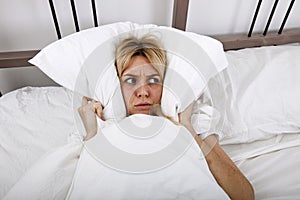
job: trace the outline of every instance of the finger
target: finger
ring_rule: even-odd
[[[93,102],[92,100],[93,104],[94,112],[95,112],[97,116],[101,118],[102,116],[103,107],[101,103],[98,101],[93,100]]]
[[[96,114],[100,117],[102,114],[103,108],[102,110],[102,105],[100,104],[95,104],[95,108]]]
[[[190,113],[191,114],[196,101],[194,101],[182,112],[188,114]]]
[[[187,108],[182,112],[178,114],[179,122],[181,123],[188,118],[189,119],[191,117],[193,109],[194,106],[196,101],[194,101],[190,104],[189,104]]]
[[[93,99],[88,97],[86,97],[88,101],[93,101]]]
[[[194,106],[196,101],[193,101],[187,108],[186,110],[191,110]]]
[[[88,105],[88,98],[84,96],[82,98],[82,106],[86,105],[87,103]]]
[[[178,119],[179,123],[182,123],[182,113],[178,113]]]

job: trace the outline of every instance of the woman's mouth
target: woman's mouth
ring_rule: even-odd
[[[139,103],[141,104],[136,104],[135,107],[136,108],[139,110],[149,110],[151,106],[151,104],[147,103]]]

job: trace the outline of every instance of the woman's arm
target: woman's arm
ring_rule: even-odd
[[[179,115],[180,123],[184,125],[191,133],[204,154],[210,170],[218,183],[231,199],[254,199],[254,192],[253,188],[251,184],[234,163],[219,145],[218,140],[213,134],[209,136],[203,140],[198,136],[193,127],[190,119],[192,111],[193,104],[191,104],[183,113]]]
[[[92,99],[86,98],[88,97],[83,97],[82,99],[82,103],[81,107],[78,108],[78,111],[80,115],[82,121],[86,131],[86,135],[84,139],[84,140],[88,140],[94,136],[97,132],[97,123],[96,116],[97,116],[103,120],[104,120],[102,113],[103,108],[100,102],[96,101]]]
[[[232,199],[254,199],[254,191],[252,186],[245,176],[241,172],[238,168],[220,146],[215,136],[211,135],[203,140],[196,134],[194,137],[204,154],[210,170],[218,183],[228,195]]]

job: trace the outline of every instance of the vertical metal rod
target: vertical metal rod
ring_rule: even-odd
[[[262,1],[263,0],[259,0],[255,11],[254,17],[253,17],[249,32],[248,33],[248,37],[251,37],[253,30],[257,17],[259,11]]]
[[[278,32],[278,34],[281,34],[283,30],[286,23],[288,17],[295,1],[296,0],[291,0],[291,2],[290,3],[287,11],[283,21]]]
[[[72,9],[72,12],[75,26],[76,32],[80,31],[77,17],[75,4],[74,0],[70,0],[71,5]]]
[[[94,24],[95,27],[99,26],[98,25],[97,15],[96,8],[95,0],[91,0],[93,14]]]
[[[264,36],[266,36],[268,29],[273,17],[275,11],[279,0],[275,0],[275,3],[274,1],[273,7],[268,20],[267,24],[263,33]]]
[[[49,1],[51,12],[55,26],[56,31],[58,39],[61,39],[62,38],[61,35],[59,26],[58,21],[56,15],[55,8],[52,0],[49,0]]]
[[[174,0],[173,11],[172,27],[182,30],[184,30],[186,29],[187,19],[188,14],[189,0]]]

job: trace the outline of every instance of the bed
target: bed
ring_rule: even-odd
[[[300,94],[300,64],[299,60],[300,50],[300,29],[283,30],[294,3],[292,0],[289,5],[283,21],[279,30],[268,32],[268,27],[276,8],[277,0],[273,5],[269,20],[263,33],[252,33],[261,2],[259,1],[248,33],[229,35],[213,35],[214,40],[221,42],[229,65],[221,73],[226,73],[226,84],[222,89],[227,93],[222,127],[224,134],[220,136],[220,142],[223,148],[252,184],[255,189],[255,199],[300,199],[300,172],[298,168],[300,164],[300,108],[299,104]],[[53,165],[55,175],[47,174],[38,181],[48,178],[47,187],[33,191],[34,196],[51,199],[76,198],[76,193],[70,194],[73,188],[79,187],[71,174],[78,173],[78,169],[91,169],[76,167],[76,159],[81,148],[75,145],[73,141],[79,141],[82,135],[78,134],[78,129],[75,112],[80,102],[72,90],[73,85],[67,80],[52,74],[51,70],[47,71],[48,65],[55,66],[65,64],[62,60],[48,64],[39,63],[43,57],[48,55],[52,48],[56,49],[62,43],[57,43],[48,49],[17,52],[0,52],[0,68],[12,68],[32,65],[27,62],[40,52],[44,52],[39,60],[33,61],[39,69],[58,82],[59,86],[50,86],[34,87],[29,85],[4,94],[0,99],[0,161],[0,198],[11,199],[25,197],[19,196],[14,192],[26,190],[24,183],[30,183],[32,174],[39,173],[39,168]],[[185,31],[188,16],[189,1],[183,0],[174,0],[172,27]],[[69,42],[85,37],[87,33],[93,38],[94,33],[89,29],[69,38]],[[61,39],[53,4],[49,0],[58,39]],[[113,24],[113,31],[124,29],[128,26],[132,27],[131,23]],[[95,22],[95,26],[98,26],[94,4],[92,4]],[[87,50],[82,54],[78,54],[79,57],[91,54],[91,50]],[[115,193],[126,194],[126,189],[118,189]],[[76,10],[73,10],[74,20],[76,26]],[[161,185],[168,185],[164,181],[157,179]],[[51,163],[52,158],[59,160],[56,164]],[[71,53],[66,58],[71,58],[75,55]],[[134,188],[143,192],[143,187]],[[175,198],[186,199],[184,195]],[[112,180],[116,180],[116,175],[112,175]],[[124,186],[128,182],[124,181],[120,186]],[[83,160],[91,164],[92,160]],[[144,195],[145,199],[152,197]],[[159,187],[152,190],[159,191]],[[159,193],[154,197],[159,198]],[[69,162],[65,163],[67,157]]]

